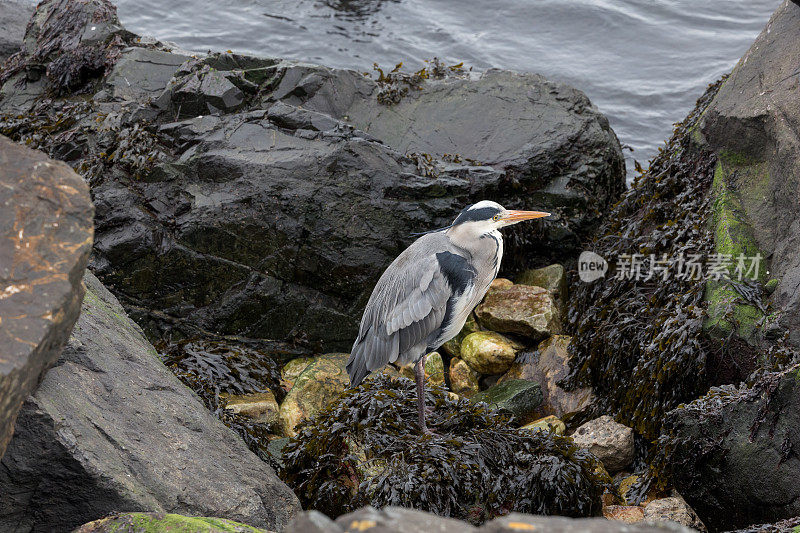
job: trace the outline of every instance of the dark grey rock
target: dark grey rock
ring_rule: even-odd
[[[35,8],[35,3],[23,0],[2,0],[0,3],[0,64],[10,56],[18,51],[23,40],[26,26]]]
[[[797,38],[800,21],[800,6],[785,0],[773,15],[765,28],[725,81],[705,115],[701,128],[702,138],[718,155],[722,166],[721,179],[734,194],[732,198],[741,209],[742,237],[752,238],[765,260],[761,264],[762,281],[778,279],[777,287],[769,300],[795,345],[800,346],[800,266],[797,260],[800,249],[800,205],[796,200],[796,192],[800,184],[800,139],[795,126],[800,118],[800,102],[797,98],[797,65],[793,59],[800,54],[800,42]]]
[[[334,521],[320,512],[312,510],[308,511],[300,512],[284,531],[286,533],[342,533],[344,530]]]
[[[81,315],[57,365],[49,371],[38,390],[25,404],[18,419],[16,430],[0,468],[0,531],[65,531],[110,513],[143,510],[225,518],[280,531],[300,509],[296,496],[278,479],[272,469],[246,448],[240,438],[213,416],[189,390],[161,363],[157,354],[119,304],[91,273],[84,277],[87,288]]]
[[[350,347],[362,309],[380,273],[414,238],[411,234],[447,225],[465,205],[491,198],[513,208],[535,208],[555,213],[549,220],[517,226],[508,236],[504,264],[509,268],[570,257],[624,188],[624,168],[620,147],[607,122],[582,93],[539,77],[491,70],[480,77],[434,80],[390,108],[378,102],[379,84],[359,73],[273,59],[220,54],[192,57],[175,69],[183,54],[170,58],[168,45],[127,38],[135,46],[122,49],[111,72],[98,84],[92,112],[75,124],[81,135],[47,136],[48,149],[55,154],[80,154],[71,164],[88,169],[98,208],[94,270],[121,298],[133,317],[153,336],[215,332],[273,339],[319,341],[326,351]],[[37,93],[22,93],[9,80],[2,105],[18,101],[28,106]],[[67,102],[58,100],[39,111],[49,113]],[[157,98],[153,98],[172,70],[173,75]],[[91,0],[106,9],[106,0]]]
[[[668,414],[660,443],[671,450],[668,466],[674,486],[710,529],[719,531],[740,528],[757,522],[772,522],[800,515],[800,457],[793,451],[800,449],[800,376],[795,368],[781,373],[768,375],[753,388],[727,386],[713,389],[708,395]]]
[[[93,225],[93,209],[87,184],[67,164],[51,160],[41,153],[16,144],[0,135],[0,458],[14,431],[14,422],[25,398],[35,389],[45,372],[56,360],[78,317],[84,290],[81,281],[92,247]]]

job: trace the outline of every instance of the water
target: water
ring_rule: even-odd
[[[608,117],[621,142],[634,150],[626,150],[630,175],[634,158],[645,164],[671,132],[672,124],[685,116],[708,84],[729,71],[754,40],[781,1],[777,0],[435,0],[218,0],[214,8],[199,0],[118,0],[119,16],[129,30],[176,42],[184,48],[201,51],[230,49],[251,54],[292,58],[338,67],[371,70],[373,62],[390,67],[402,60],[408,68],[416,68],[435,55],[449,64],[461,62],[480,70],[493,67],[536,72],[582,89]]]

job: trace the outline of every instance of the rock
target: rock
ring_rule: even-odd
[[[538,516],[516,513],[512,513],[504,517],[499,518],[487,523],[479,529],[479,533],[518,533],[524,531],[540,531],[550,533],[659,533],[673,532],[678,533],[693,533],[691,529],[673,523],[655,524],[631,524],[600,518],[571,518],[552,516]]]
[[[796,260],[800,251],[800,233],[798,227],[800,207],[785,193],[800,184],[800,141],[791,125],[800,118],[794,90],[785,80],[795,69],[790,58],[800,52],[800,45],[794,37],[800,19],[800,5],[785,0],[777,9],[763,31],[738,63],[720,89],[704,115],[697,136],[718,157],[712,202],[714,206],[712,229],[715,233],[715,253],[733,254],[732,273],[737,265],[736,257],[741,253],[749,257],[758,253],[770,261],[762,260],[756,278],[762,283],[771,277],[779,281],[769,303],[794,344],[800,347],[800,295],[796,289],[800,283],[800,267]],[[710,283],[705,300],[709,302],[707,329],[725,339],[732,333],[752,342],[763,314],[759,309],[735,298],[730,289],[718,283]]]
[[[550,336],[561,333],[561,323],[558,310],[552,294],[544,288],[524,285],[514,285],[509,287],[488,292],[482,303],[474,311],[481,326],[491,330],[503,333],[513,333],[525,336],[533,340],[538,341]]]
[[[526,424],[533,419],[533,414],[541,402],[542,398],[541,390],[538,384],[523,380],[513,380],[492,386],[486,390],[473,395],[470,399],[473,403],[485,402],[492,408],[513,415],[519,423]]]
[[[3,0],[0,3],[0,63],[4,62],[7,58],[18,51],[23,40],[26,26],[34,10],[34,5],[23,0]]]
[[[291,389],[295,381],[302,373],[313,361],[313,357],[298,357],[287,362],[281,370],[281,377],[282,385],[287,392]]]
[[[506,373],[500,380],[501,382],[513,379],[523,379],[539,383],[542,388],[543,402],[536,412],[541,416],[553,415],[557,417],[562,417],[576,413],[589,407],[594,401],[594,395],[592,389],[588,387],[581,387],[566,391],[558,384],[569,374],[571,357],[567,349],[573,338],[563,335],[555,335],[539,343],[537,350],[531,354],[521,354],[514,362]]]
[[[471,369],[480,374],[500,374],[508,370],[517,354],[511,341],[502,335],[493,331],[479,331],[467,335],[461,344],[461,357]]]
[[[567,296],[567,282],[565,268],[559,264],[553,264],[543,268],[528,270],[524,271],[517,276],[516,280],[516,284],[535,286],[541,287],[550,291],[555,299],[563,309]]]
[[[279,407],[274,395],[271,391],[260,393],[255,393],[243,395],[231,395],[224,399],[224,408],[231,411],[235,414],[239,414],[248,417],[255,423],[274,424],[278,419],[278,415]]]
[[[278,465],[283,468],[284,464],[283,457],[283,450],[290,440],[290,437],[280,437],[282,438],[271,439],[267,445],[267,452]]]
[[[671,521],[697,530],[702,532],[706,532],[706,527],[697,515],[679,494],[675,496],[653,500],[644,507],[644,519],[653,522],[658,522]]]
[[[741,528],[757,522],[774,522],[800,515],[800,457],[788,450],[800,450],[800,372],[796,367],[779,373],[767,373],[750,388],[727,386],[712,388],[707,395],[668,413],[659,445],[672,451],[665,459],[666,470],[662,472],[710,529],[718,531]]]
[[[375,531],[375,533],[390,532],[430,532],[453,533],[473,533],[477,529],[462,521],[438,516],[434,514],[407,508],[389,506],[380,510],[370,507],[366,507],[339,517],[335,521],[345,532],[352,533],[364,531]]]
[[[93,234],[93,209],[87,184],[65,164],[50,160],[43,154],[15,144],[0,136],[0,458],[4,452],[14,430],[14,421],[23,402],[38,384],[46,370],[55,362],[77,319],[84,290],[81,280],[91,251]]]
[[[729,532],[730,533],[782,533],[786,532],[797,533],[800,526],[800,516],[780,521],[776,523],[762,524],[753,525],[745,528]]]
[[[71,37],[59,45],[60,56],[103,59],[96,70],[81,69],[80,90],[101,89],[78,109],[68,87],[58,87],[64,96],[46,102],[42,96],[50,81],[19,87],[10,79],[2,86],[4,108],[15,112],[0,123],[30,126],[12,128],[21,142],[33,136],[29,132],[52,126],[60,133],[35,139],[45,149],[66,158],[92,182],[97,208],[97,242],[91,265],[100,278],[114,289],[151,338],[195,336],[205,332],[282,340],[302,338],[320,342],[326,351],[351,347],[363,308],[380,273],[412,240],[409,234],[447,225],[466,204],[489,197],[514,208],[536,208],[558,213],[555,219],[518,226],[506,243],[504,266],[527,261],[532,246],[554,260],[570,257],[624,189],[624,167],[620,145],[605,119],[580,91],[536,76],[494,70],[468,78],[431,79],[394,106],[377,101],[385,86],[359,73],[275,59],[216,54],[187,58],[165,44],[142,40],[119,28],[111,4],[105,0],[80,3],[46,0],[41,9],[62,8],[58,20],[74,19],[81,32],[88,7],[103,7],[103,35],[87,43]],[[55,58],[34,56],[31,51],[56,29],[46,17],[27,38],[31,46],[21,61],[48,70]],[[434,122],[451,124],[446,137],[432,126]],[[17,100],[39,108],[21,112]]]
[[[502,289],[510,287],[514,284],[511,280],[504,278],[495,278],[490,284],[490,290]]]
[[[566,431],[566,424],[554,416],[548,416],[534,421],[521,427],[521,429],[525,429],[531,431],[551,431],[559,435],[563,435]]]
[[[128,533],[146,533],[162,531],[168,531],[172,533],[269,533],[264,529],[260,529],[226,519],[206,517],[192,517],[175,514],[155,513],[138,513],[117,514],[88,523],[74,530],[73,533],[111,533],[121,531]]]
[[[142,335],[141,329],[128,319],[117,300],[88,272],[84,278],[87,290],[79,320],[59,360],[21,410],[13,438],[0,465],[0,525],[0,530],[64,531],[112,513],[139,509],[226,518],[274,530],[282,529],[299,510],[298,501],[290,489],[279,480],[271,468],[248,449],[239,437],[213,416],[184,385],[161,363],[155,350]]]
[[[470,313],[462,329],[457,336],[443,344],[439,349],[450,356],[457,358],[461,358],[461,345],[466,336],[481,329],[480,328],[475,318],[474,313]]]
[[[632,429],[616,422],[609,415],[605,415],[590,421],[577,428],[572,437],[576,445],[582,448],[587,449],[601,461],[608,472],[612,474],[625,469],[634,461],[634,438]]]
[[[299,513],[295,519],[285,528],[285,533],[343,533],[344,529],[331,519],[319,511],[312,510]]]
[[[466,362],[458,358],[453,358],[450,360],[449,371],[450,385],[453,392],[464,397],[469,398],[479,391],[478,374],[468,366]]]
[[[295,427],[302,421],[314,416],[340,395],[349,384],[349,378],[345,367],[349,354],[343,353],[334,353],[315,357],[297,379],[280,406],[279,416],[283,434],[287,436],[296,436]]]
[[[644,518],[644,511],[641,506],[635,506],[611,505],[603,507],[603,515],[606,519],[620,521],[627,523],[636,523],[642,521]]]
[[[444,367],[441,355],[437,352],[427,353],[424,369],[426,383],[433,385],[437,385],[444,386],[445,382],[444,375]],[[415,376],[414,365],[410,364],[401,367],[399,375],[414,380]],[[389,373],[391,373],[391,367],[386,367]],[[373,372],[372,377],[378,374]]]

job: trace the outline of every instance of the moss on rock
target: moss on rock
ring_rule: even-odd
[[[155,513],[121,513],[85,524],[74,531],[76,533],[158,533],[166,532],[175,533],[267,533],[267,530],[257,528],[222,518],[204,517],[192,517],[175,514]]]

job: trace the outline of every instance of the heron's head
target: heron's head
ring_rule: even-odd
[[[480,236],[523,221],[551,216],[549,212],[510,210],[506,209],[496,202],[485,200],[465,208],[457,217],[450,228],[450,232],[457,232],[463,235],[469,235]]]

